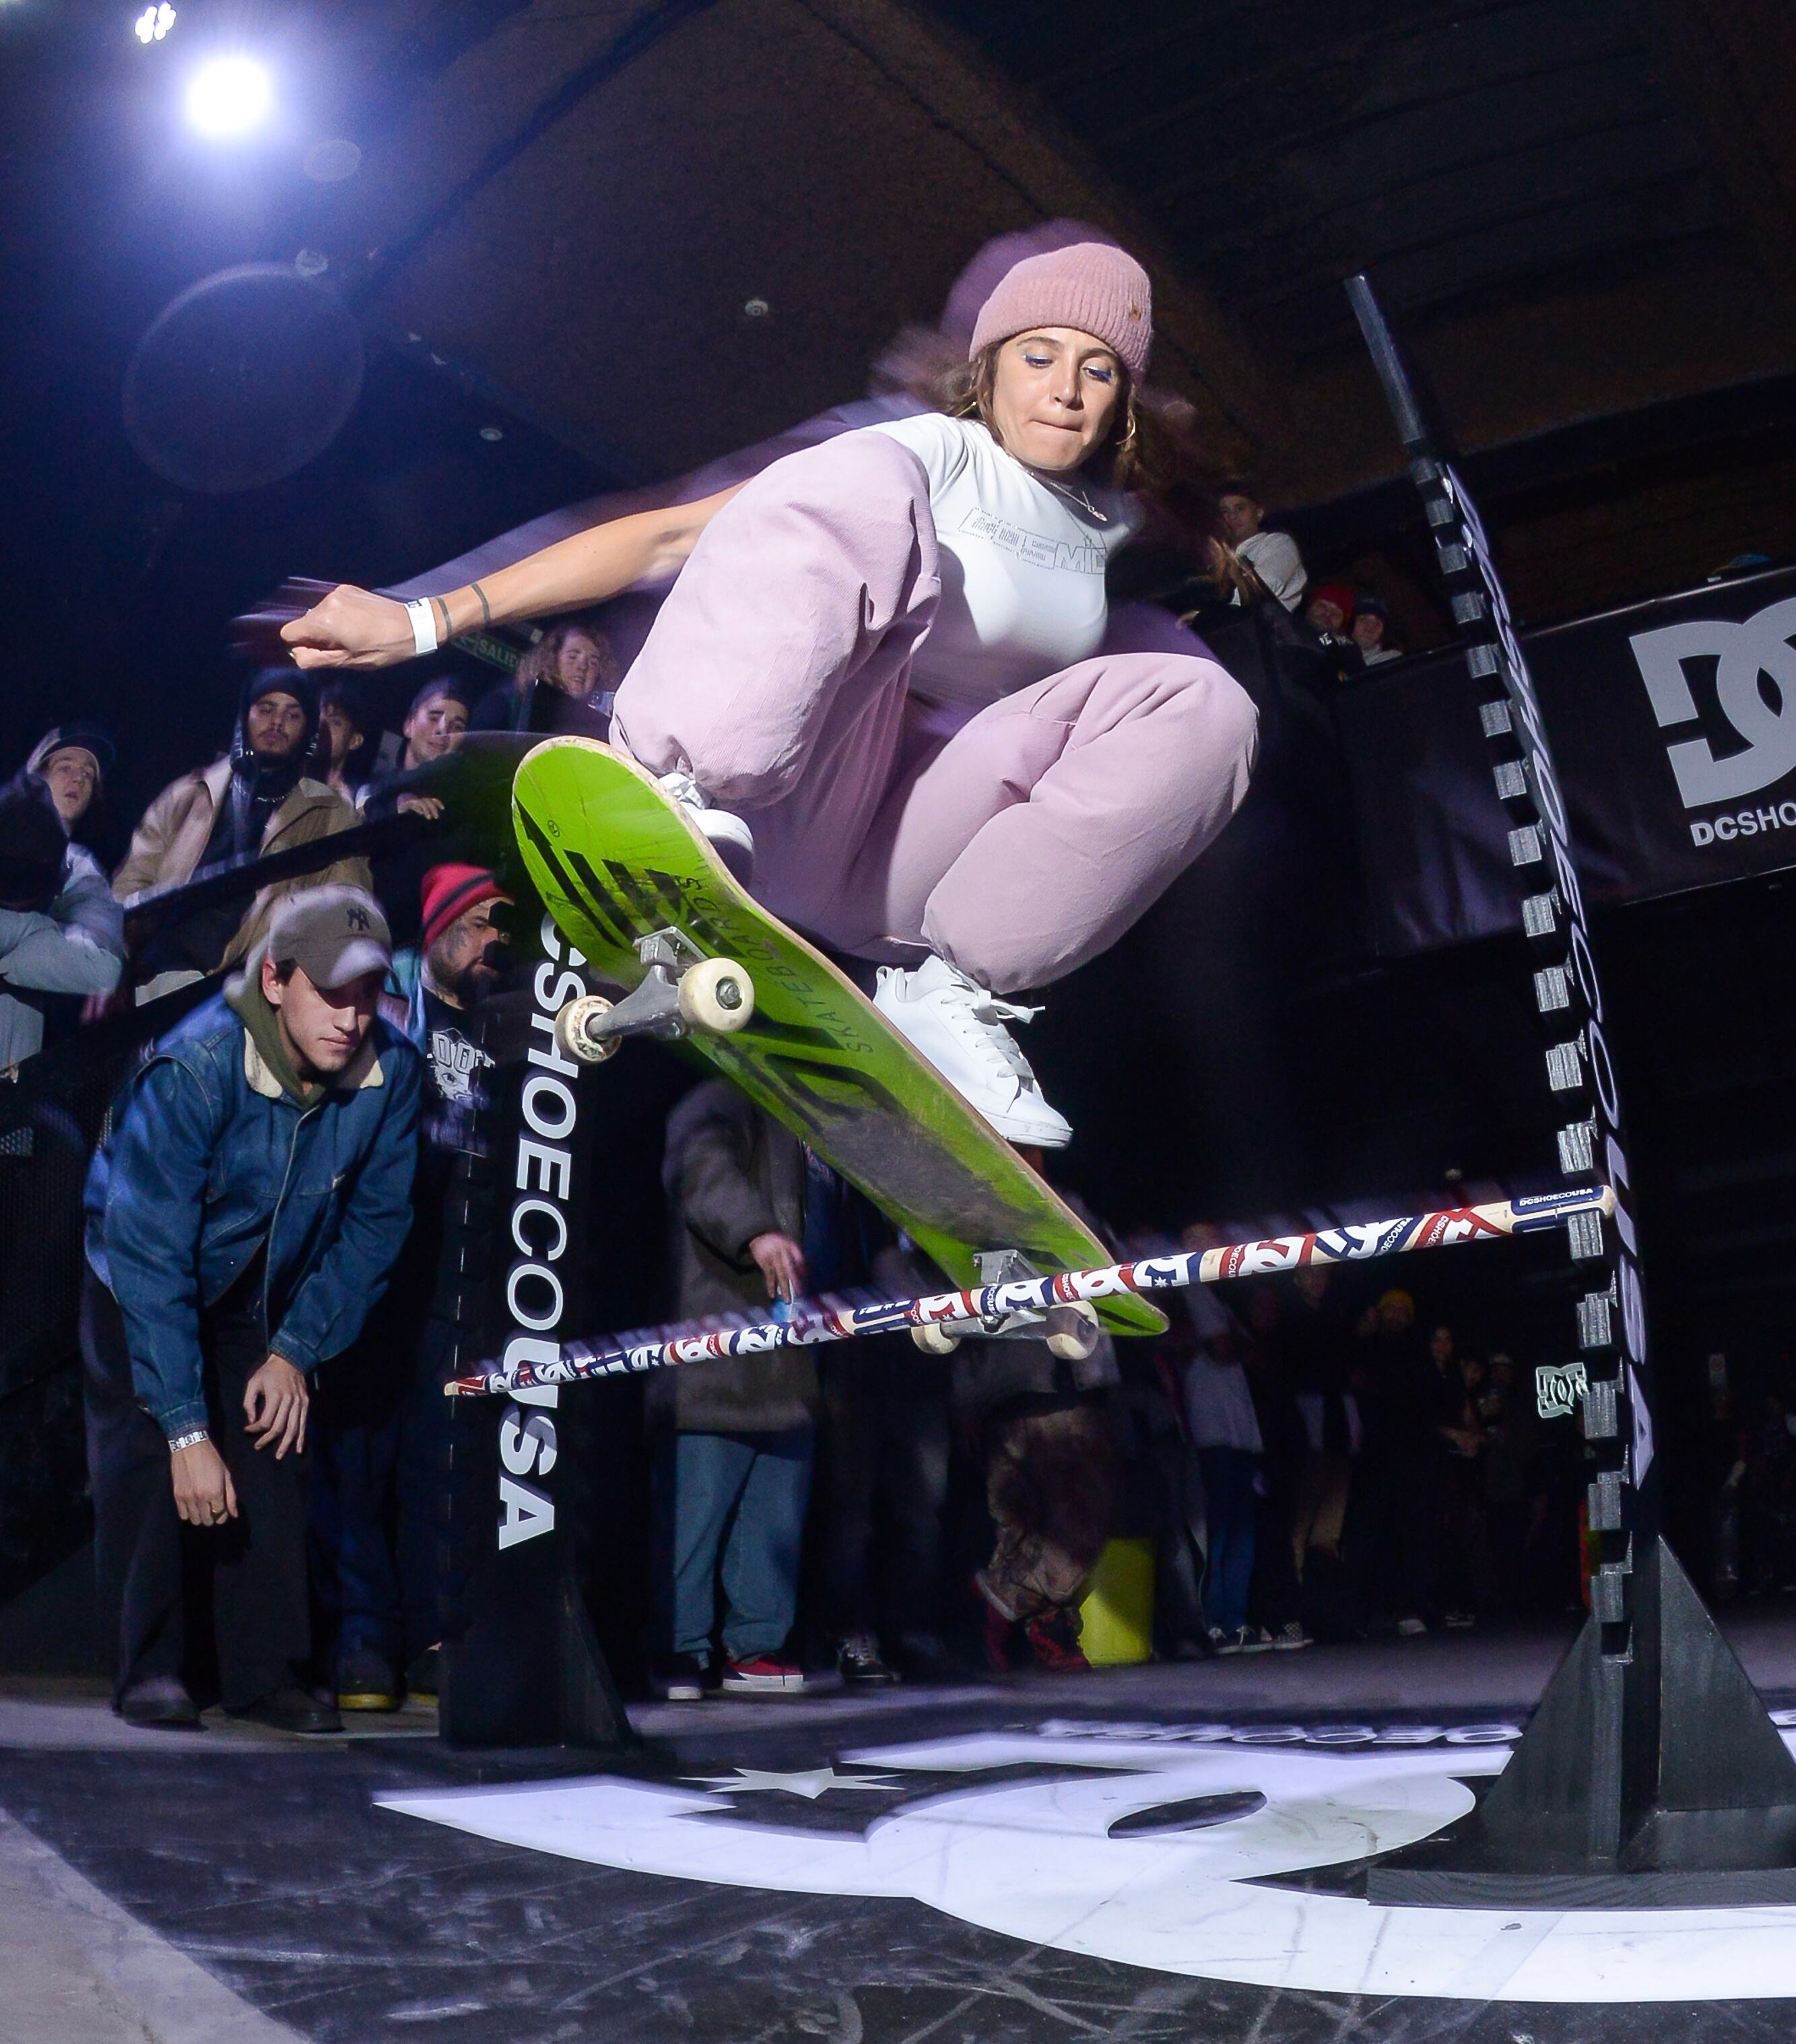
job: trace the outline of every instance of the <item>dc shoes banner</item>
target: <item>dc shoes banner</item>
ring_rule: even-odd
[[[1555,750],[1587,896],[1602,903],[1644,900],[1796,866],[1796,572],[1783,568],[1522,635]],[[1349,685],[1336,702],[1366,887],[1370,938],[1380,955],[1401,955],[1519,928],[1514,853],[1502,809],[1491,800],[1491,763],[1462,651],[1456,648]]]

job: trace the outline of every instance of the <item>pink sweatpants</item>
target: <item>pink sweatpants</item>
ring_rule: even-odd
[[[938,557],[923,469],[910,451],[879,435],[854,434],[786,458],[764,470],[712,521],[682,571],[616,695],[613,735],[650,770],[686,770],[714,802],[744,814],[756,834],[755,895],[785,920],[855,955],[913,964],[931,949],[1000,994],[1050,983],[1108,947],[1222,829],[1246,793],[1255,749],[1257,714],[1245,692],[1211,659],[1158,651],[1101,654],[1000,700],[946,737],[908,687],[911,665],[939,598]]]

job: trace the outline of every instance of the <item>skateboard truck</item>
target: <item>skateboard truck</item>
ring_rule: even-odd
[[[942,1356],[952,1352],[964,1338],[1045,1339],[1050,1350],[1059,1360],[1080,1361],[1092,1354],[1103,1331],[1095,1308],[1084,1301],[1049,1306],[1045,1311],[1029,1309],[988,1319],[925,1323],[911,1327],[912,1342],[926,1354]],[[981,1285],[994,1285],[1027,1279],[1038,1279],[1046,1275],[1017,1251],[976,1251],[975,1260]]]
[[[708,957],[679,932],[670,927],[639,939],[635,947],[646,974],[636,988],[616,1002],[597,994],[581,995],[560,1008],[555,1020],[555,1039],[565,1052],[583,1062],[598,1062],[612,1055],[624,1038],[635,1035],[677,1039],[697,1032],[727,1035],[742,1028],[754,1015],[754,983],[746,969],[732,960]]]

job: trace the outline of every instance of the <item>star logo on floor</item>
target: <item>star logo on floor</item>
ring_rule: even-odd
[[[894,1785],[891,1775],[853,1776],[837,1773],[831,1764],[819,1768],[790,1771],[777,1771],[738,1768],[729,1776],[683,1777],[697,1785],[727,1793],[784,1792],[814,1801],[833,1790],[854,1790],[882,1793]]]

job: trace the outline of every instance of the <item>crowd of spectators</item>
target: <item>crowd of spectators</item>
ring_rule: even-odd
[[[1235,555],[1247,595],[1272,599],[1290,620],[1278,634],[1298,670],[1325,686],[1346,680],[1403,655],[1396,642],[1389,609],[1377,596],[1341,578],[1313,582],[1295,538],[1267,521],[1267,509],[1248,482],[1234,479],[1220,486],[1218,501],[1222,532]],[[1241,605],[1245,590],[1237,586],[1230,594],[1230,605]],[[1202,607],[1191,616],[1201,625]]]
[[[495,876],[431,847],[347,855],[160,920],[144,910],[160,894],[388,816],[443,813],[428,770],[477,729],[602,731],[617,670],[601,633],[576,619],[545,632],[515,677],[484,693],[447,674],[426,679],[390,732],[362,683],[269,668],[245,682],[225,751],[179,777],[149,803],[110,882],[86,843],[118,763],[105,733],[72,724],[48,732],[0,798],[0,1058],[16,1068],[62,1024],[209,982],[205,998],[128,1082],[89,1180],[83,1341],[102,1602],[124,1714],[145,1724],[190,1725],[206,1695],[245,1715],[304,1731],[433,1694],[437,1683],[444,1400],[471,1255],[450,1189],[490,1061],[472,1015],[505,968],[508,902]],[[652,1682],[670,1699],[799,1689],[827,1667],[858,1686],[976,1666],[1083,1669],[1081,1608],[1111,1540],[1149,1540],[1155,1556],[1153,1646],[1168,1658],[1288,1650],[1387,1629],[1403,1637],[1576,1601],[1579,1470],[1571,1435],[1534,1417],[1529,1374],[1418,1318],[1406,1293],[1356,1300],[1334,1274],[1181,1294],[1169,1336],[1063,1359],[1038,1339],[965,1342],[952,1356],[923,1357],[904,1338],[690,1366],[658,1381],[647,1412],[656,1518]],[[823,1291],[928,1289],[935,1274],[796,1139],[720,1081],[687,1093],[666,1130],[670,1316],[760,1316]],[[1340,582],[1309,588],[1296,548],[1244,490],[1230,496],[1243,559],[1321,643],[1387,659],[1379,606]],[[1787,1568],[1790,1438],[1766,1425],[1746,1489],[1754,1551]]]
[[[443,814],[424,771],[460,746],[484,703],[492,724],[524,732],[592,728],[616,667],[599,632],[576,619],[548,631],[490,697],[453,672],[425,678],[389,731],[378,698],[354,676],[317,681],[286,665],[248,675],[226,742],[148,801],[109,878],[99,857],[106,799],[121,777],[113,740],[98,726],[69,723],[45,732],[0,796],[0,1074],[17,1080],[45,1047],[131,1008],[157,1003],[155,1043],[114,1101],[86,1182],[82,1337],[102,1618],[121,1712],[141,1723],[192,1724],[198,1696],[290,1729],[327,1729],[345,1707],[387,1708],[436,1685],[444,1365],[463,1262],[447,1194],[485,1056],[466,1018],[493,976],[505,901],[492,874],[451,863],[429,834],[306,864],[305,849],[385,817]],[[30,1118],[6,1141],[14,1175],[34,1169]],[[301,854],[260,887],[230,879],[236,869]],[[6,1262],[10,1301],[27,1278],[16,1243]]]
[[[1080,1607],[1110,1540],[1148,1538],[1155,1549],[1154,1648],[1163,1658],[1230,1656],[1384,1634],[1405,1639],[1579,1604],[1581,1446],[1572,1427],[1540,1420],[1529,1375],[1501,1347],[1476,1352],[1399,1289],[1353,1304],[1354,1274],[1321,1269],[1178,1296],[1173,1331],[1157,1344],[1100,1343],[1080,1362],[1056,1358],[1044,1339],[967,1340],[949,1358],[923,1358],[903,1339],[839,1350],[716,1360],[681,1369],[668,1389],[659,1454],[666,1573],[655,1687],[670,1699],[796,1689],[828,1663],[857,1686],[965,1663],[1083,1669]],[[779,1302],[872,1279],[895,1292],[929,1283],[872,1213],[796,1142],[720,1082],[689,1093],[669,1125],[665,1168],[684,1322],[778,1311]],[[1201,1251],[1222,1240],[1215,1228],[1194,1225],[1184,1244]]]

